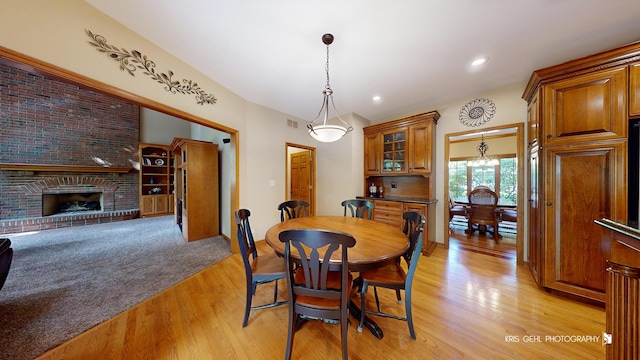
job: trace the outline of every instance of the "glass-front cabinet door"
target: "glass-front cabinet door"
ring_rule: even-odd
[[[387,133],[383,133],[383,160],[382,173],[407,173],[406,156],[406,129],[402,129]]]

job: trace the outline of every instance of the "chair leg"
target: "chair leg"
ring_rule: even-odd
[[[397,300],[399,304],[403,302],[402,301],[401,294],[399,289],[396,289],[396,294]]]
[[[278,285],[278,281],[276,278],[275,283],[274,290],[274,294],[273,303],[275,304],[277,301]]]
[[[405,312],[411,338],[415,340],[416,338],[413,322],[412,315],[412,306],[411,302],[412,296],[412,292],[411,288],[407,288],[409,289],[405,289]]]
[[[380,313],[381,311],[379,299],[377,291],[377,287],[375,285],[373,286],[376,303],[377,311],[378,312]]]
[[[362,332],[362,327],[363,327],[366,314],[366,292],[368,287],[368,283],[367,282],[363,280],[361,283],[361,289],[360,293],[361,297],[361,308],[360,321],[357,330],[359,331],[357,332]]]
[[[252,297],[255,291],[256,284],[257,283],[253,282],[251,284],[247,283],[246,290],[246,301],[244,318],[243,323],[243,327],[246,327],[248,323],[249,314],[251,309]]]
[[[343,360],[348,360],[348,345],[347,340],[349,324],[348,323],[349,317],[348,306],[342,309],[341,312],[340,327],[341,325],[341,336],[342,356]]]
[[[298,320],[298,315],[294,312],[292,304],[289,304],[289,324],[288,329],[287,342],[285,356],[285,360],[291,359],[291,355],[292,351],[294,337]]]

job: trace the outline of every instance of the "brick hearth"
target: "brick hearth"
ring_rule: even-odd
[[[112,211],[86,214],[62,215],[43,217],[36,217],[27,219],[11,220],[0,220],[0,234],[10,234],[31,231],[35,231],[75,226],[79,226],[128,220],[139,217],[139,211],[136,209],[132,210]]]

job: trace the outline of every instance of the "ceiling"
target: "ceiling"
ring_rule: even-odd
[[[520,82],[524,84],[535,70],[640,40],[640,3],[636,0],[479,0],[434,1],[426,0],[383,1],[379,0],[323,1],[279,0],[135,0],[84,0],[245,99],[310,122],[315,118],[322,104],[322,92],[326,83],[326,48],[320,39],[324,33],[331,33],[336,37],[330,48],[330,81],[339,114],[355,113],[375,123],[386,117],[454,99],[474,98],[476,94],[501,86]],[[114,45],[130,50],[146,51],[135,43],[120,43]],[[473,68],[469,64],[478,57],[488,57],[486,64]],[[172,64],[157,64],[158,69],[170,69]],[[109,39],[109,34],[89,27],[93,31]],[[383,97],[380,102],[371,101],[374,94]]]

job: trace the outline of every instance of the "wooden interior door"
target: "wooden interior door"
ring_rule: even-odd
[[[311,152],[308,150],[294,153],[290,154],[290,199],[301,200],[307,201],[310,205],[309,210],[313,209],[311,192],[312,190],[311,183],[311,171],[312,167],[311,160]]]

